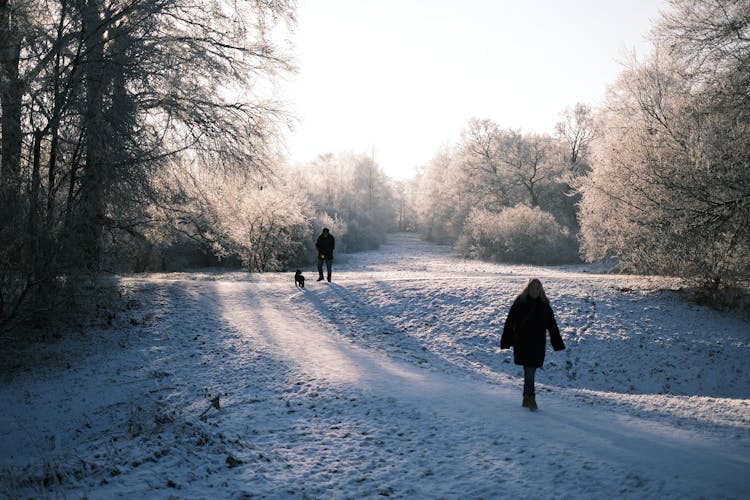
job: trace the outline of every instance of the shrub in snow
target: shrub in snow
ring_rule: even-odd
[[[552,215],[538,208],[532,208],[521,204],[512,208],[507,208],[498,213],[479,209],[472,211],[468,218],[462,234],[456,244],[456,250],[465,257],[501,262],[534,264],[539,265],[550,265],[574,262],[578,259],[576,239],[570,235],[568,229],[557,223]]]

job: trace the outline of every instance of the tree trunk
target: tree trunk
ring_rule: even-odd
[[[7,0],[0,0],[0,69],[0,107],[2,114],[0,121],[0,129],[2,133],[2,143],[0,147],[0,201],[5,213],[2,214],[3,225],[8,224],[12,226],[17,225],[19,214],[20,163],[22,145],[21,110],[23,84],[19,77],[19,67],[22,36],[17,22],[11,12],[11,3]]]
[[[94,272],[99,270],[101,255],[101,239],[104,216],[105,194],[107,183],[105,152],[105,130],[103,116],[104,40],[103,25],[99,16],[99,0],[79,0],[78,5],[82,19],[82,28],[85,45],[84,71],[87,97],[83,120],[83,129],[85,133],[85,161],[81,179],[79,206],[73,225],[76,237],[76,245],[80,253],[79,257],[85,269]]]
[[[41,177],[41,143],[43,136],[42,130],[37,129],[34,134],[33,151],[32,178],[29,205],[29,218],[26,239],[26,249],[24,257],[26,261],[26,269],[28,274],[35,276],[39,257],[38,253],[39,231],[39,204]]]

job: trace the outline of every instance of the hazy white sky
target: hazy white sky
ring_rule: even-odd
[[[635,49],[639,56],[647,54],[650,45],[644,40],[660,9],[667,8],[666,0],[299,0],[298,28],[293,38],[299,71],[284,90],[298,121],[287,139],[291,162],[305,162],[322,153],[349,151],[371,154],[389,176],[399,179],[410,176],[416,167],[429,161],[444,142],[455,142],[471,117],[492,119],[503,128],[518,128],[530,132],[551,133],[561,111],[579,101],[595,106],[619,73],[626,51]]]

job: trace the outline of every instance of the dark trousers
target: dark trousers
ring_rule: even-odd
[[[530,366],[524,366],[524,387],[523,396],[535,396],[535,373],[537,368]]]
[[[323,280],[323,263],[325,262],[326,267],[327,271],[327,280],[331,282],[331,273],[332,259],[323,259],[319,257],[318,258],[317,268],[319,272],[319,278]]]

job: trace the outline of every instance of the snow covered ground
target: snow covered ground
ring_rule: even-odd
[[[138,498],[353,498],[388,496],[400,498],[750,498],[750,323],[735,314],[718,312],[686,301],[677,279],[596,274],[588,266],[545,268],[496,265],[454,258],[447,247],[426,244],[413,235],[397,234],[380,251],[336,257],[333,284],[314,282],[315,272],[306,269],[307,289],[295,289],[291,275],[206,272],[126,276],[118,280],[125,301],[116,315],[65,334],[65,340],[0,354],[0,494],[10,498]],[[514,296],[532,275],[541,278],[553,305],[568,349],[548,353],[545,369],[537,374],[538,413],[521,408],[521,369],[513,364],[511,352],[498,349],[503,320]]]

